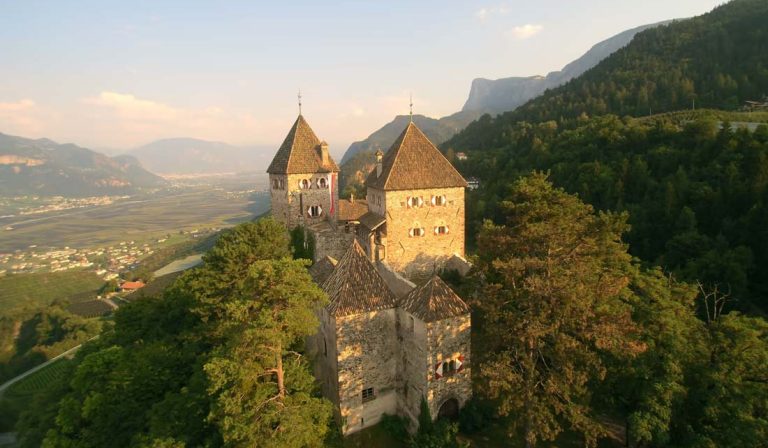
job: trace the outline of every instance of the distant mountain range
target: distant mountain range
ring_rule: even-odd
[[[438,119],[421,116],[414,116],[414,121],[430,139],[434,143],[439,145],[463,129],[470,123],[486,113],[494,115],[515,109],[548,90],[564,84],[586,72],[601,61],[629,43],[638,32],[669,22],[662,22],[654,24],[642,26],[625,31],[595,45],[581,57],[565,66],[561,71],[551,72],[546,76],[514,77],[492,80],[481,78],[475,79],[472,83],[468,99],[460,112]],[[378,148],[386,150],[405,127],[407,116],[397,116],[393,121],[376,131],[364,140],[353,143],[342,157],[342,165],[352,160],[357,154],[374,151]]]
[[[275,151],[275,147],[238,147],[220,142],[214,142],[190,138],[173,138],[160,140],[128,151],[129,155],[137,157],[150,171],[163,174],[205,174],[256,171],[265,171]]]
[[[72,144],[59,144],[48,139],[30,139],[7,135],[0,133],[0,196],[37,195],[51,196],[55,195],[76,197],[134,193],[137,189],[158,187],[166,184],[162,178],[144,169],[136,158],[129,155],[112,157]]]
[[[495,80],[480,78],[473,80],[469,96],[462,110],[463,112],[478,111],[485,113],[496,114],[513,110],[548,90],[564,84],[573,79],[578,77],[618,50],[624,47],[632,41],[635,35],[647,29],[670,23],[667,21],[638,27],[623,32],[595,45],[581,57],[565,66],[561,71],[552,72],[545,76],[517,77],[512,77]]]

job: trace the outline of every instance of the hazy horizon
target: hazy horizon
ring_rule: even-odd
[[[409,93],[414,95],[414,113],[437,118],[459,111],[467,97],[472,79],[542,75],[558,70],[587,51],[594,44],[635,26],[703,14],[723,2],[714,0],[653,1],[621,5],[605,0],[591,0],[575,5],[570,2],[550,0],[539,2],[436,2],[338,3],[288,2],[280,4],[176,2],[127,4],[91,1],[72,3],[36,1],[12,2],[0,6],[0,71],[0,132],[30,138],[45,138],[115,153],[166,138],[196,138],[242,146],[275,146],[281,142],[298,113],[296,93],[301,88],[304,114],[320,138],[327,140],[335,157],[341,155],[352,141],[361,140],[399,114],[408,114]]]

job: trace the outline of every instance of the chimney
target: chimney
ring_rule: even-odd
[[[377,177],[380,177],[382,172],[382,166],[383,152],[379,149],[378,149],[375,155],[376,155],[376,167]]]
[[[351,193],[350,196],[350,203],[354,204],[355,199],[354,197],[354,193]]]
[[[321,162],[323,166],[327,166],[329,165],[329,161],[328,144],[324,141],[323,140],[320,144]]]

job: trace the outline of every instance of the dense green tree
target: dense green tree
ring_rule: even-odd
[[[258,261],[251,265],[242,288],[232,292],[209,306],[220,308],[215,326],[220,327],[216,333],[225,335],[226,343],[216,349],[205,367],[214,399],[211,417],[221,428],[225,443],[232,446],[299,447],[321,446],[331,417],[331,403],[313,395],[314,383],[307,359],[295,348],[303,344],[304,339],[316,331],[318,323],[314,311],[328,299],[313,282],[306,269],[306,261],[282,259]]]
[[[540,440],[553,440],[563,430],[563,425],[584,435],[586,444],[593,445],[604,431],[589,404],[589,381],[602,379],[606,369],[601,358],[601,351],[630,354],[641,351],[643,347],[633,341],[635,330],[626,301],[631,292],[627,287],[627,276],[632,264],[620,237],[626,229],[626,216],[605,213],[595,214],[592,208],[573,196],[553,187],[544,174],[534,174],[516,181],[507,200],[501,202],[503,224],[486,223],[478,239],[480,269],[487,281],[476,304],[481,316],[480,335],[483,352],[479,369],[485,394],[498,401],[500,414],[509,417],[509,436],[522,432],[528,445],[533,446]]]

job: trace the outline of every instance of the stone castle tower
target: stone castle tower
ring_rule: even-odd
[[[299,225],[321,220],[335,221],[338,208],[338,167],[329,154],[327,142],[320,141],[302,115],[299,115],[279,149],[268,169],[271,195],[272,213],[275,218],[291,229]]]
[[[385,155],[378,151],[376,167],[366,179],[368,213],[361,217],[357,236],[372,260],[384,262],[393,269],[409,277],[423,273],[433,273],[453,256],[464,257],[465,232],[464,225],[466,182],[454,167],[418,128],[415,124],[410,123]]]
[[[335,404],[335,415],[345,435],[378,423],[383,414],[397,414],[408,418],[416,429],[422,399],[427,401],[432,417],[455,415],[471,396],[470,310],[466,303],[434,273],[448,261],[467,267],[464,256],[464,188],[468,185],[451,164],[413,123],[409,124],[386,154],[378,153],[376,166],[367,179],[367,200],[341,200],[336,207],[338,189],[333,181],[338,169],[303,117],[299,116],[269,168],[273,215],[289,227],[304,223],[317,241],[315,264],[309,269],[312,277],[328,295],[330,303],[318,312],[320,326],[317,334],[308,341],[308,350],[314,361],[315,375],[325,396]],[[318,183],[330,177],[332,184]],[[311,207],[323,209],[318,216]]]

